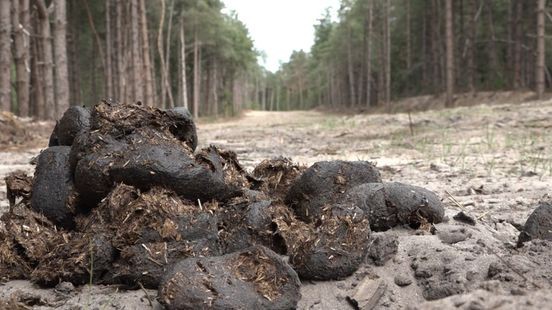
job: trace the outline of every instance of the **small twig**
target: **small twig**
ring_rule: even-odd
[[[148,260],[149,260],[154,263],[161,267],[165,266],[163,264],[148,256]]]
[[[479,220],[483,220],[481,219],[490,213],[490,211],[489,211],[488,211],[484,213],[477,218]]]
[[[148,300],[150,306],[153,307],[153,303],[151,298],[141,282],[138,282],[138,283],[140,287],[143,291],[145,295]]]
[[[467,213],[467,209],[457,200],[456,199],[451,193],[446,190],[445,191],[446,195],[447,193],[447,198],[452,202],[458,207],[464,211],[466,211]]]

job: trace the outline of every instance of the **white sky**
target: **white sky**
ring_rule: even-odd
[[[223,0],[227,9],[236,11],[240,20],[245,23],[254,42],[256,48],[266,54],[266,62],[260,61],[267,69],[274,72],[279,68],[280,64],[287,61],[293,50],[309,50],[313,43],[314,35],[314,25],[323,14],[326,7],[332,7],[334,13],[339,7],[339,0]]]

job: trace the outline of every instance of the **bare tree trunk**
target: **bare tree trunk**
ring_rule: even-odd
[[[545,12],[546,0],[538,0],[537,5],[537,52],[535,74],[536,87],[537,95],[539,99],[543,99],[544,94],[545,90]]]
[[[106,97],[113,97],[113,85],[112,62],[112,45],[111,22],[111,0],[106,0],[105,3],[106,35],[106,67]]]
[[[280,81],[278,77],[278,80],[276,82],[276,111],[281,111],[280,100]]]
[[[145,0],[140,0],[139,8],[140,10],[141,39],[142,43],[143,71],[145,86],[144,88],[145,92],[144,99],[146,104],[150,106],[154,105],[153,79],[152,74],[151,65],[150,50],[148,32],[147,20]]]
[[[211,92],[211,79],[212,77],[210,63],[210,59],[207,59],[208,63],[204,71],[205,72],[204,77],[205,75],[204,81],[205,79],[204,88],[204,93],[203,91],[204,98],[202,103],[204,115],[210,115],[212,107],[210,106],[211,104],[210,100]]]
[[[410,64],[412,63],[411,48],[411,0],[405,0],[406,2],[406,69],[409,71],[412,65]]]
[[[30,5],[29,0],[19,0],[21,1],[11,0],[13,6],[12,25],[13,31],[15,36],[14,41],[14,55],[16,67],[17,104],[19,108],[19,115],[25,117],[29,116],[29,109],[30,99],[29,95],[30,87],[30,65],[29,61],[30,47],[30,33],[32,32],[30,22]]]
[[[0,1],[0,109],[4,111],[11,111],[11,38],[10,1]],[[18,14],[17,10],[14,14]]]
[[[274,111],[274,107],[275,93],[274,88],[270,88],[269,91],[270,89],[270,111]]]
[[[304,109],[304,85],[302,77],[301,77],[299,81],[299,99],[300,109]]]
[[[350,26],[346,26],[348,27],[347,32],[348,30],[347,47],[347,57],[348,71],[349,97],[349,101],[348,106],[352,106],[356,103],[355,86],[354,73],[353,66],[352,43],[352,38]]]
[[[117,64],[118,89],[117,94],[120,101],[126,100],[126,84],[125,65],[126,61],[124,51],[125,53],[125,47],[123,35],[123,0],[117,0],[116,7],[116,34],[117,48],[116,52]]]
[[[164,70],[165,70],[164,58],[162,38],[163,38],[163,29],[165,14],[165,0],[160,0],[161,4],[161,14],[159,22],[157,40],[157,47],[160,60],[160,73],[161,77],[160,90],[160,102],[158,103],[161,107],[165,106],[166,96],[166,91],[165,87],[166,83],[165,81],[166,77]]]
[[[454,90],[454,36],[452,26],[453,22],[452,5],[452,0],[445,0],[446,9],[445,7],[446,15],[446,104],[444,104],[448,107],[452,107],[454,104],[453,100]]]
[[[45,119],[45,114],[44,110],[45,106],[44,89],[43,70],[38,64],[42,57],[41,48],[39,47],[41,40],[37,39],[32,39],[31,46],[32,44],[32,54],[36,55],[30,59],[32,59],[31,66],[31,80],[33,87],[32,86],[33,97],[34,115],[39,119]],[[35,27],[38,31],[38,24],[39,23],[35,22]],[[41,57],[37,57],[40,55]]]
[[[165,63],[164,74],[166,75],[165,80],[166,85],[165,85],[169,101],[169,107],[175,107],[174,102],[172,94],[171,84],[171,80],[169,68],[170,60],[170,47],[172,31],[172,25],[175,1],[171,0],[169,8],[169,14],[167,34],[166,41],[166,46]]]
[[[199,114],[200,84],[200,70],[199,65],[200,67],[199,45],[197,29],[194,34],[194,78],[193,101],[193,112],[194,118],[198,118]]]
[[[367,42],[366,65],[366,106],[371,106],[372,82],[372,43],[373,21],[373,0],[368,0],[368,12],[367,39],[366,37]]]
[[[266,79],[262,79],[261,86],[261,110],[266,111]]]
[[[95,26],[94,20],[88,4],[88,0],[84,0],[83,2],[84,4],[85,10],[87,14],[88,20],[90,26],[96,42],[97,48],[100,58],[100,63],[104,76],[104,80],[106,80],[106,75],[107,77],[106,70],[106,59],[104,55],[104,52],[100,37]],[[104,87],[107,88],[107,83],[105,83]]]
[[[56,62],[54,71],[55,77],[56,118],[60,118],[69,107],[69,91],[68,68],[67,62],[66,31],[67,20],[66,13],[66,0],[54,0],[54,54]]]
[[[161,78],[161,88],[160,86],[161,94],[161,100],[160,105],[167,106],[165,98],[169,97],[169,106],[174,107],[174,102],[172,98],[172,94],[168,80],[168,73],[167,66],[165,60],[163,44],[162,40],[163,38],[163,29],[165,13],[165,0],[161,0],[161,15],[158,32],[157,42],[157,46],[160,60]]]
[[[54,88],[53,59],[51,35],[49,16],[44,0],[36,0],[39,14],[40,24],[40,35],[41,35],[43,51],[44,73],[43,79],[44,79],[45,104],[46,118],[53,121],[56,117],[55,108],[56,110]]]
[[[469,14],[470,18],[468,34],[467,45],[467,53],[468,81],[468,88],[471,93],[475,93],[475,76],[476,72],[475,63],[475,41],[476,37],[478,13],[477,4],[477,0],[471,0],[471,2]]]
[[[186,52],[185,37],[184,22],[184,18],[181,19],[180,36],[180,48],[181,70],[181,89],[182,103],[184,107],[188,109],[188,101],[187,86],[186,63]]]
[[[139,23],[140,17],[138,13],[138,0],[131,0],[130,3],[131,11],[130,15],[131,35],[132,40],[131,43],[131,60],[130,62],[132,67],[131,72],[131,78],[132,100],[133,102],[140,101],[144,101],[143,90],[144,86],[142,83],[142,77],[143,59],[140,52],[140,36]]]
[[[514,56],[513,81],[514,81],[513,85],[514,89],[519,89],[522,84],[521,64],[522,48],[521,50],[523,36],[521,23],[523,11],[523,4],[522,0],[515,0],[514,16],[515,14],[514,23]]]
[[[500,78],[501,72],[501,68],[499,67],[498,54],[498,50],[496,44],[496,34],[494,26],[493,7],[493,0],[486,0],[485,3],[487,10],[487,24],[490,37],[489,38],[488,55],[491,68],[490,72],[494,79]],[[493,79],[489,79],[487,80],[492,81]]]
[[[385,55],[386,53],[385,60],[386,60],[385,65],[385,100],[388,106],[388,109],[390,109],[391,97],[391,52],[390,47],[391,49],[390,25],[389,26],[390,21],[389,17],[390,7],[390,0],[385,0],[384,16],[385,50]]]
[[[213,64],[213,87],[212,92],[213,90],[213,113],[215,117],[218,116],[219,111],[218,110],[218,104],[219,106],[218,97],[218,87],[219,83],[218,70],[218,62],[216,59]]]

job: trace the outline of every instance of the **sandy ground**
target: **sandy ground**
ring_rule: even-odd
[[[373,161],[377,164],[385,181],[398,181],[428,188],[436,192],[446,205],[449,221],[436,225],[436,234],[401,228],[375,235],[385,242],[398,242],[397,252],[382,267],[368,263],[351,277],[342,281],[314,283],[309,281],[303,285],[299,309],[343,309],[352,308],[348,300],[358,289],[367,285],[378,287],[381,297],[374,301],[375,309],[539,309],[552,308],[552,243],[533,242],[519,250],[515,248],[519,227],[541,200],[550,200],[552,185],[552,101],[494,105],[482,105],[446,110],[387,115],[380,114],[342,115],[311,111],[303,112],[247,112],[242,118],[218,123],[199,123],[198,130],[201,147],[212,144],[237,151],[241,163],[250,170],[263,159],[278,156],[285,156],[305,164],[334,159]],[[122,292],[112,287],[85,287],[63,292],[39,289],[24,281],[15,281],[0,285],[0,299],[24,299],[28,305],[40,308],[87,309],[140,309],[159,306],[155,301],[156,292],[148,291]],[[33,168],[29,162],[47,142],[43,145],[0,152],[0,178],[14,170],[21,169],[31,172]],[[474,227],[452,219],[460,211],[464,211],[477,221]],[[6,209],[5,190],[2,182],[0,212]],[[454,296],[434,301],[427,301],[448,295]]]

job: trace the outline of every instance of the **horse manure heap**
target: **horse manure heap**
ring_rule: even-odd
[[[404,184],[383,182],[377,168],[369,162],[326,161],[316,163],[307,169],[285,158],[268,159],[262,162],[250,173],[241,166],[234,152],[213,146],[196,150],[198,142],[195,125],[188,111],[182,108],[162,110],[137,104],[121,104],[105,100],[90,108],[72,107],[67,110],[51,135],[49,146],[37,156],[34,177],[15,172],[6,179],[10,210],[0,218],[0,276],[3,280],[26,279],[50,288],[62,282],[77,284],[117,284],[129,289],[144,288],[157,289],[159,301],[168,309],[226,308],[263,309],[295,309],[301,297],[301,280],[334,280],[349,277],[377,251],[388,255],[385,242],[371,242],[383,249],[370,249],[371,232],[381,232],[400,225],[433,233],[433,225],[444,220],[444,209],[440,199],[434,193],[422,188]],[[526,235],[533,233],[528,226]]]

